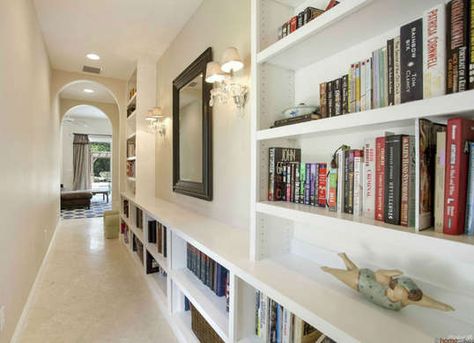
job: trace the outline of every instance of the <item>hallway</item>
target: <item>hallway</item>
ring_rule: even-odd
[[[144,279],[129,254],[118,239],[106,241],[103,236],[102,218],[71,220],[61,221],[48,257],[22,331],[18,342],[27,343],[104,342],[177,342],[170,327],[160,311]]]

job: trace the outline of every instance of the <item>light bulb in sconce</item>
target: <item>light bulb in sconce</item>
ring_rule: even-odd
[[[225,76],[223,72],[219,63],[213,61],[208,63],[207,62],[206,71],[206,76],[205,81],[208,83],[222,82],[225,78]]]

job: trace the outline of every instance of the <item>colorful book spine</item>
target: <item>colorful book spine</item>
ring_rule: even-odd
[[[434,224],[434,228],[436,232],[443,232],[444,212],[444,196],[445,192],[444,188],[445,184],[446,153],[446,132],[437,132],[436,151],[436,155],[435,178],[435,185]]]
[[[337,211],[337,195],[338,177],[338,173],[336,168],[330,168],[328,179],[329,187],[327,204],[330,211],[335,212]]]
[[[300,180],[299,179],[300,185],[300,189],[299,202],[300,204],[304,204],[305,202],[306,176],[306,164],[304,163],[300,163],[300,176],[299,174]]]
[[[283,328],[282,339],[282,343],[293,343],[293,339],[292,335],[293,331],[293,317],[292,313],[285,308],[283,310]]]
[[[400,55],[400,51],[401,45],[400,40],[400,36],[397,36],[394,40],[394,101],[395,105],[397,105],[401,103],[401,76]]]
[[[421,18],[401,27],[400,32],[400,39],[402,44],[401,51],[401,74],[402,78],[401,97],[401,103],[423,99],[423,42],[422,38],[423,30],[423,21]]]
[[[318,188],[317,190],[318,181],[319,165],[316,163],[311,163],[311,172],[310,177],[311,175],[310,186],[310,204],[311,206],[315,206],[317,202],[317,200]]]
[[[361,111],[361,63],[359,62],[355,64],[355,112],[357,112]]]
[[[347,74],[342,77],[342,114],[346,114],[349,113],[349,77]]]
[[[327,82],[327,90],[326,88],[327,94],[327,105],[328,117],[332,117],[335,115],[335,111],[334,92],[334,81],[329,81],[331,82]]]
[[[384,220],[386,223],[400,225],[401,186],[401,177],[402,139],[403,135],[392,135],[386,137],[385,144],[385,185]]]
[[[353,214],[354,206],[353,208],[354,192],[354,150],[347,150],[345,157],[345,170],[344,193],[345,191],[344,198],[344,212],[349,214]]]
[[[455,92],[454,81],[455,76],[454,73],[454,61],[455,55],[451,49],[452,41],[451,36],[452,38],[452,27],[453,29],[452,20],[452,8],[453,2],[449,1],[446,5],[446,55],[446,93],[450,94]]]
[[[387,99],[387,106],[391,106],[395,104],[395,91],[394,89],[395,85],[394,76],[395,78],[394,69],[394,39],[389,39],[387,42]]]
[[[342,149],[337,152],[337,164],[338,168],[337,171],[338,175],[337,176],[337,212],[340,213],[344,212],[344,182],[345,160],[345,151],[346,150]]]
[[[379,104],[381,108],[387,106],[388,100],[387,74],[387,50],[386,46],[379,49],[379,71],[378,75],[379,79]]]
[[[363,169],[364,159],[363,150],[354,150],[354,181],[353,204],[353,211],[354,215],[358,215],[358,216],[362,215],[363,211]]]
[[[453,118],[448,120],[447,131],[447,153],[445,189],[445,201],[444,224],[443,232],[446,234],[457,235],[464,233],[465,225],[466,196],[467,184],[468,155],[465,151],[465,147],[466,141],[474,140],[474,121],[462,118]]]
[[[469,84],[468,88],[470,89],[474,89],[474,0],[469,0],[469,25],[468,29],[469,35],[469,45],[468,43],[469,49]]]
[[[334,115],[337,116],[342,114],[342,77],[338,79],[334,80]]]
[[[466,211],[465,230],[466,235],[474,235],[474,188],[473,190],[474,184],[474,142],[469,142],[469,160],[468,175],[467,198]]]
[[[317,205],[320,207],[326,207],[326,201],[327,179],[327,164],[325,163],[319,163],[318,176],[318,190]]]
[[[366,85],[367,71],[366,60],[365,60],[360,63],[360,94],[361,92],[360,99],[360,109],[361,111],[365,111],[367,110],[366,105]]]
[[[402,139],[401,180],[401,196],[400,219],[400,225],[405,226],[414,226],[415,214],[415,179],[416,175],[415,170],[415,151],[414,136],[403,136]]]
[[[377,49],[376,51],[372,52],[372,64],[371,68],[372,82],[372,108],[378,108],[380,107],[379,100],[379,79],[378,75],[379,71],[379,54]]]
[[[304,204],[306,205],[310,205],[310,186],[312,178],[311,175],[311,165],[310,163],[306,163],[305,166],[305,175],[306,173],[304,192]]]
[[[350,113],[355,113],[356,111],[356,65],[352,63],[350,70],[350,85],[349,83],[350,91]]]
[[[371,138],[367,138],[364,143],[364,152],[363,175],[363,215],[369,218],[375,218],[375,154],[375,139]]]
[[[446,43],[446,13],[444,4],[440,4],[424,13],[423,20],[423,90],[423,99],[446,94]]]
[[[376,160],[375,164],[376,180],[376,186],[375,209],[375,219],[380,221],[384,221],[384,215],[385,181],[385,137],[376,137]]]
[[[328,83],[324,82],[320,84],[320,113],[322,118],[324,118],[328,117],[327,97],[327,84]]]
[[[295,176],[294,185],[294,202],[296,203],[300,203],[300,170],[301,168],[300,163],[295,163],[294,166],[295,171],[294,172]]]

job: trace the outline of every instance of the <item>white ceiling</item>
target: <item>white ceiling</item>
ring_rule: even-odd
[[[81,71],[84,64],[103,67],[103,71],[101,75],[125,80],[129,78],[133,71],[139,56],[144,55],[161,56],[172,41],[199,6],[203,0],[49,0],[34,0],[39,20],[53,68],[70,71]],[[97,62],[87,60],[85,55],[91,52],[99,54],[102,59]]]
[[[73,120],[85,118],[92,119],[108,119],[107,117],[102,111],[97,108],[93,106],[87,105],[80,105],[78,106],[73,108],[66,113],[65,118],[66,119],[73,119]]]
[[[64,99],[68,99],[100,102],[107,103],[111,103],[115,104],[116,102],[114,98],[111,94],[109,90],[105,87],[98,83],[89,81],[81,81],[68,85],[60,94],[60,98]],[[83,89],[89,89],[94,90],[94,93],[85,93]]]

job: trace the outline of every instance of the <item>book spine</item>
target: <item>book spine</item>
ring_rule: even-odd
[[[276,343],[277,343],[281,342],[282,338],[282,334],[281,336],[282,330],[281,331],[282,326],[282,321],[283,317],[282,310],[282,306],[278,304],[276,306],[276,324],[275,331]]]
[[[306,176],[305,180],[304,195],[304,204],[306,205],[310,205],[310,193],[311,175],[311,165],[310,163],[306,163],[305,166],[306,171],[305,172]]]
[[[363,215],[369,218],[374,218],[375,204],[375,140],[371,138],[365,140],[364,145],[364,153],[363,176]]]
[[[468,72],[469,67],[468,65],[469,61],[468,54],[468,44],[469,16],[469,4],[470,0],[463,0],[459,1],[460,5],[459,11],[463,14],[460,15],[461,19],[459,22],[454,22],[454,28],[453,32],[457,33],[453,40],[458,40],[457,36],[459,35],[460,42],[457,53],[458,53],[458,91],[464,91],[468,89],[468,85],[469,81]],[[456,7],[457,6],[453,5],[453,10],[457,11]]]
[[[378,84],[378,50],[372,52],[372,64],[371,68],[372,80],[372,108],[375,108],[374,109],[379,107],[378,98],[379,85]]]
[[[342,77],[342,114],[346,114],[349,113],[349,77],[347,74]]]
[[[353,214],[354,184],[354,150],[350,150],[346,152],[345,171],[345,181],[344,188],[345,192],[344,199],[344,205],[345,209],[344,212],[349,214]]]
[[[286,163],[285,167],[286,171],[286,200],[287,202],[291,202],[291,163]]]
[[[468,160],[468,155],[465,151],[465,141],[474,139],[474,122],[469,120],[458,118],[448,119],[447,136],[447,144],[445,192],[444,226],[443,231],[446,234],[458,235],[464,233],[465,225],[466,196]]]
[[[337,116],[342,114],[342,79],[340,78],[335,80],[334,81],[334,106],[335,110],[334,111],[334,115]]]
[[[362,178],[363,174],[363,161],[364,159],[363,150],[354,150],[354,188],[353,199],[354,197],[353,204],[353,213],[358,216],[362,215],[363,201],[363,182]]]
[[[299,203],[300,201],[300,197],[299,199],[300,193],[300,163],[295,163],[294,166],[295,170],[294,174],[295,174],[294,193],[294,201],[295,203]]]
[[[276,343],[276,335],[277,315],[277,304],[274,300],[270,300],[270,304],[269,325],[269,334],[267,340],[267,342],[274,343]]]
[[[268,200],[270,201],[274,201],[276,200],[275,196],[276,182],[276,166],[275,149],[277,148],[269,148],[269,166],[268,187]]]
[[[356,65],[352,63],[350,70],[350,82],[349,87],[350,85],[350,113],[352,113],[356,112]]]
[[[306,175],[306,164],[304,163],[300,163],[300,189],[299,202],[300,204],[304,204],[305,202],[305,195]]]
[[[261,319],[260,321],[261,315],[261,308],[260,304],[261,292],[257,290],[256,293],[256,302],[255,309],[256,313],[255,318],[255,334],[257,337],[261,337]]]
[[[366,98],[366,103],[365,107],[367,111],[368,110],[372,109],[372,59],[370,58],[366,60],[366,81],[365,85],[366,89],[366,95],[365,100]]]
[[[366,68],[366,59],[359,64],[361,65],[360,70],[360,110],[365,112],[366,108],[366,81],[367,73]]]
[[[269,299],[264,293],[263,295],[262,293],[260,306],[261,310],[261,314],[260,323],[261,321],[260,338],[261,336],[263,342],[267,342],[268,336],[269,326],[268,328],[269,318]]]
[[[331,168],[329,174],[328,181],[329,185],[328,204],[329,210],[333,212],[337,212],[337,201],[338,195],[337,197],[338,177],[338,170],[335,168]]]
[[[469,42],[468,47],[469,45],[469,84],[468,88],[470,89],[474,89],[474,0],[469,0],[469,22],[468,26]]]
[[[319,165],[316,163],[312,163],[311,166],[311,171],[310,192],[310,204],[311,206],[315,206],[317,202],[318,190],[317,185],[318,187],[318,181]]]
[[[387,78],[387,70],[386,66],[387,56],[387,51],[386,47],[382,47],[384,48],[379,49],[379,71],[378,75],[379,79],[379,106],[381,107],[385,107],[387,103],[387,86],[386,82]]]
[[[454,55],[453,55],[451,50],[452,32],[452,1],[449,1],[446,5],[446,47],[445,45],[446,53],[446,94],[450,94],[454,92],[454,78],[453,63],[453,59]]]
[[[416,157],[415,140],[415,136],[410,136],[409,139],[409,182],[408,205],[408,227],[415,227],[416,223],[416,179],[417,175],[416,170]]]
[[[386,137],[385,148],[385,161],[386,165],[385,170],[385,193],[386,191],[384,206],[384,221],[389,224],[400,225],[401,184],[401,144],[402,136],[398,135],[393,135]]]
[[[434,227],[436,232],[443,232],[444,210],[444,198],[445,190],[444,192],[445,179],[446,157],[446,132],[437,132],[436,149],[436,155],[435,178],[435,193],[434,216],[435,222]]]
[[[395,77],[394,70],[394,39],[389,39],[387,42],[387,91],[388,97],[387,106],[391,106],[395,104],[394,78]]]
[[[290,200],[291,202],[295,202],[295,193],[296,175],[296,165],[294,162],[290,162],[292,163],[289,163],[290,167]]]
[[[337,172],[338,172],[337,179],[337,212],[340,213],[344,212],[344,187],[345,155],[345,151],[340,149],[337,153],[337,162],[338,167]]]
[[[401,103],[417,100],[423,99],[423,52],[422,29],[422,20],[421,18],[401,27],[400,34],[400,38],[402,43],[401,56],[401,70],[402,80]]]
[[[465,230],[466,235],[474,235],[474,189],[473,191],[474,183],[474,142],[469,142],[469,159],[468,176],[467,197],[466,209]]]
[[[325,118],[328,117],[327,95],[327,84],[328,83],[324,82],[320,84],[320,110],[321,118]]]
[[[320,207],[326,207],[326,199],[327,177],[327,164],[325,163],[319,163],[318,182],[318,196],[317,205]]]
[[[355,112],[357,112],[361,111],[361,66],[360,62],[359,62],[355,64]]]
[[[334,116],[335,107],[334,98],[334,83],[335,82],[331,81],[327,83],[327,103],[328,113],[328,117],[330,117]]]
[[[402,139],[402,154],[401,177],[401,196],[400,219],[400,225],[404,226],[408,226],[408,209],[409,203],[408,205],[409,199],[409,170],[410,158],[409,154],[410,144],[409,137],[405,135]]]
[[[423,95],[425,99],[430,97],[444,95],[446,92],[446,82],[445,78],[446,56],[445,52],[446,42],[446,13],[444,3],[424,12],[423,21]]]
[[[376,181],[375,188],[376,186],[375,209],[375,219],[380,221],[384,221],[384,207],[385,189],[384,185],[385,175],[385,137],[376,137],[376,158],[375,165]]]
[[[400,55],[400,47],[401,49],[400,40],[400,36],[397,36],[394,40],[394,104],[396,105],[401,103],[401,76]]]

